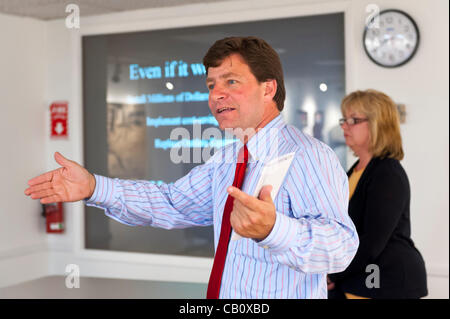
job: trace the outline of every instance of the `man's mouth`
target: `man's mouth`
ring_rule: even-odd
[[[222,108],[218,108],[217,111],[218,114],[231,111],[234,110],[235,110],[235,108],[229,107],[220,107]]]

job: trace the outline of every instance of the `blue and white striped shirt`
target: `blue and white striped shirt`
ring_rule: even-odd
[[[343,272],[350,263],[357,251],[359,241],[355,227],[348,215],[348,179],[335,154],[328,146],[283,121],[280,114],[248,141],[249,160],[242,190],[252,195],[264,164],[281,155],[295,152],[295,157],[274,202],[277,211],[275,224],[270,234],[262,241],[245,238],[235,241],[230,241],[220,289],[220,298],[327,298],[326,273]],[[216,248],[219,240],[223,210],[228,194],[226,190],[233,182],[237,153],[243,143],[239,142],[221,148],[204,164],[196,167],[174,183],[157,186],[151,182],[114,179],[96,175],[96,187],[92,196],[85,204],[105,209],[106,215],[124,224],[159,227],[167,229],[214,225],[214,240]]]

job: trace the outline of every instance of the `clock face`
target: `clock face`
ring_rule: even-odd
[[[396,67],[404,64],[409,61],[416,52],[419,42],[419,34],[417,26],[412,18],[404,12],[397,10],[387,10],[380,12],[379,16],[373,18],[368,24],[365,29],[363,38],[365,51],[371,60],[380,65],[386,67]]]

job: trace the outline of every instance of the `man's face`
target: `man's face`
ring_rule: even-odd
[[[238,54],[232,54],[223,60],[223,61],[218,67],[209,67],[206,83],[209,90],[209,106],[221,129],[230,128],[241,128],[244,130],[250,128],[256,129],[262,124],[269,102],[267,96],[265,98],[266,82],[259,83],[242,57]]]

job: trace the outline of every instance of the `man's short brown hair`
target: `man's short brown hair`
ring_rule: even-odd
[[[283,109],[286,94],[284,84],[283,73],[280,58],[274,49],[265,41],[259,38],[250,36],[251,37],[229,37],[216,41],[209,49],[203,59],[203,63],[207,72],[209,67],[218,67],[223,61],[223,60],[232,54],[236,53],[240,55],[249,67],[252,73],[260,83],[274,79],[277,83],[277,91],[273,99],[276,103],[279,111]]]

